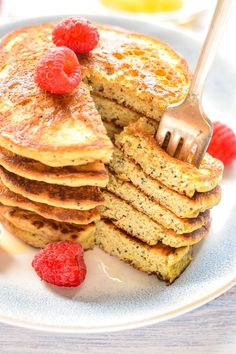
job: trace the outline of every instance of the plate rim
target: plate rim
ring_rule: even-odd
[[[99,327],[93,327],[85,328],[76,326],[65,326],[67,327],[52,325],[47,325],[31,322],[26,320],[22,320],[12,317],[0,315],[0,322],[5,324],[33,330],[37,330],[50,333],[62,333],[73,334],[84,333],[82,334],[113,332],[143,327],[159,323],[171,319],[189,312],[196,309],[218,297],[231,288],[236,284],[236,276],[234,276],[227,283],[205,296],[203,296],[199,299],[179,307],[179,308],[172,310],[163,314],[137,320],[133,322],[124,323]],[[148,24],[150,26],[171,32],[176,35],[176,33],[186,37],[195,41],[198,45],[200,41],[197,35],[177,28],[173,28],[163,24],[157,24],[143,20],[126,17],[103,15],[81,14],[81,15],[95,20],[99,22],[108,19],[112,21],[112,19],[119,20],[124,20],[128,22]],[[7,29],[9,33],[8,27],[13,28],[22,26],[33,25],[36,21],[37,23],[44,22],[48,22],[71,15],[66,14],[65,15],[45,16],[38,16],[27,18],[23,18],[10,22],[6,22],[2,24],[1,30]],[[222,59],[222,55],[218,55],[218,59]],[[223,59],[227,62],[226,58]]]
[[[134,322],[130,322],[126,324],[112,325],[100,327],[80,328],[82,327],[69,326],[65,327],[59,326],[46,325],[33,323],[33,324],[28,321],[16,319],[8,317],[0,316],[0,322],[4,323],[9,325],[16,326],[27,329],[36,330],[43,332],[52,333],[81,334],[104,333],[115,332],[132,329],[135,329],[152,325],[168,320],[173,319],[179,316],[192,311],[215,299],[224,293],[232,288],[236,283],[236,275],[227,284],[207,295],[196,301],[183,306],[177,309],[173,310],[161,315],[157,315],[151,318],[150,317],[142,320],[137,320]]]

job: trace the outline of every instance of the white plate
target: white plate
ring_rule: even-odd
[[[135,270],[116,259],[105,254],[99,249],[87,252],[85,257],[88,268],[88,275],[82,287],[75,290],[62,289],[50,286],[40,281],[31,267],[31,263],[35,250],[23,244],[8,233],[3,228],[0,237],[0,294],[0,320],[4,322],[25,327],[57,332],[64,332],[71,333],[112,331],[137,327],[154,323],[171,318],[191,310],[211,300],[225,291],[236,283],[235,218],[236,212],[235,189],[236,170],[227,171],[222,184],[223,190],[223,196],[221,204],[213,210],[212,215],[213,221],[211,231],[207,239],[195,248],[195,254],[193,262],[177,281],[173,285],[168,287],[154,276],[148,276]],[[236,112],[236,103],[231,94],[236,86],[236,77],[233,68],[218,58],[211,73],[206,90],[205,102],[207,102],[208,112],[214,106],[215,112],[213,118],[218,117],[222,119]],[[141,29],[168,42],[185,56],[191,64],[195,61],[199,46],[193,39],[175,31],[151,25],[138,22],[112,18],[96,17],[97,22],[109,23],[126,27],[137,31]],[[11,30],[26,24],[45,21],[49,18],[43,18],[8,25],[1,29],[1,35]]]

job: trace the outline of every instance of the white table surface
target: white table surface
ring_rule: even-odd
[[[68,335],[47,333],[14,327],[0,323],[0,354],[42,354],[46,353],[51,354],[87,353],[104,354],[128,354],[179,353],[183,354],[206,353],[236,354],[236,286],[224,295],[204,306],[178,318],[144,328],[114,333],[85,335]],[[6,0],[6,9],[13,19],[35,15],[39,15],[64,13],[65,2],[72,7],[67,13],[75,11],[75,5],[78,12],[86,13],[93,8],[93,13],[102,13],[101,7],[97,5],[96,0],[69,0],[65,1],[43,0],[36,1],[32,0]],[[234,14],[227,29],[222,45],[227,56],[233,57],[236,53],[235,38],[235,18]],[[200,35],[204,33],[205,21],[189,28],[193,32]],[[236,0],[234,0],[235,4],[233,11],[236,16]]]

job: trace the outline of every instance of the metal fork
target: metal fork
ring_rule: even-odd
[[[205,114],[202,108],[202,94],[208,72],[214,58],[218,43],[229,13],[230,7],[233,0],[218,0],[214,14],[201,52],[196,66],[189,92],[186,98],[183,102],[172,105],[167,108],[162,117],[157,131],[156,138],[160,146],[166,150],[168,154],[179,159],[193,164],[198,168],[210,141],[212,134],[212,124]]]

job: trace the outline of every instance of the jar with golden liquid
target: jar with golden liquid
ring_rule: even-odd
[[[184,3],[184,0],[101,0],[102,4],[112,9],[116,10],[125,11],[133,13],[149,13],[164,12],[173,11],[181,9]]]

